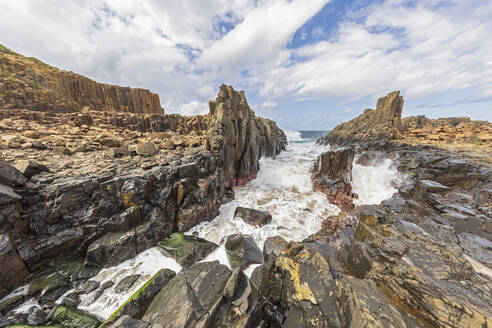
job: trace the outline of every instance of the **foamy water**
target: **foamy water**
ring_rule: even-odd
[[[312,143],[292,143],[288,145],[287,150],[279,155],[276,159],[268,158],[262,158],[260,162],[260,171],[257,178],[246,185],[235,189],[235,200],[221,206],[219,216],[210,222],[203,222],[188,231],[215,243],[222,244],[229,235],[239,233],[252,236],[261,249],[267,237],[280,236],[289,241],[293,240],[300,241],[319,230],[321,226],[321,222],[328,216],[339,213],[339,208],[329,203],[324,194],[312,191],[312,185],[310,175],[310,169],[315,158],[328,148],[319,146]],[[268,211],[272,216],[272,222],[262,227],[249,225],[240,218],[233,218],[235,209],[239,206],[258,209],[264,211]],[[218,251],[208,257],[225,261],[221,257],[225,252]]]
[[[105,290],[103,294],[92,303],[91,298],[97,290],[85,295],[81,295],[81,303],[79,308],[95,315],[103,319],[106,319],[123,304],[126,300],[149,280],[154,275],[161,269],[166,268],[177,272],[181,271],[181,267],[174,259],[164,256],[156,246],[139,254],[134,258],[125,261],[116,266],[101,270],[96,276],[91,279],[102,284],[108,281],[114,282],[114,285]],[[118,294],[114,289],[121,280],[125,277],[137,274],[141,274],[140,278],[135,282],[129,290]]]
[[[315,145],[314,140],[304,140],[299,132],[287,133],[289,143],[287,149],[274,159],[265,157],[260,160],[260,171],[256,179],[243,186],[236,188],[234,200],[219,207],[220,214],[211,222],[203,222],[186,232],[186,234],[195,234],[221,246],[202,261],[218,261],[230,268],[224,244],[228,236],[238,233],[252,236],[261,249],[267,237],[280,236],[287,240],[301,241],[319,230],[322,222],[327,216],[339,214],[340,210],[337,206],[330,204],[324,194],[312,191],[312,186],[310,169],[317,156],[330,148],[326,146]],[[80,308],[106,319],[153,275],[164,267],[178,272],[182,269],[174,260],[161,254],[157,248],[152,248],[132,259],[110,268],[102,270],[93,280],[103,283],[110,280],[116,284],[109,288],[94,302],[89,301],[92,294],[81,297],[82,302]],[[378,167],[364,167],[354,163],[353,176],[354,191],[359,194],[358,204],[369,204],[378,203],[391,196],[394,191],[389,182],[396,177],[396,168],[392,168],[392,162],[388,160]],[[233,218],[235,209],[239,206],[253,208],[269,212],[272,216],[272,222],[262,227],[249,225],[239,218]],[[134,274],[143,275],[128,291],[118,294],[114,290],[114,286],[125,277]],[[258,264],[246,268],[245,272],[249,277]]]
[[[371,166],[364,166],[356,163],[356,158],[353,163],[352,174],[352,190],[360,197],[353,202],[357,205],[379,204],[383,201],[392,197],[392,196],[397,190],[393,185],[398,176],[398,170],[391,159],[385,159],[377,165]]]

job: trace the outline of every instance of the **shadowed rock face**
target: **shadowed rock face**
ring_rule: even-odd
[[[164,114],[158,95],[147,90],[123,87],[99,83],[78,74],[57,69],[32,58],[28,58],[12,52],[7,52],[0,47],[0,107],[7,108],[23,108],[40,111],[61,112],[73,112],[80,111],[85,108],[98,111],[138,113],[143,114]]]
[[[207,147],[211,150],[221,153],[225,170],[224,175],[226,188],[243,184],[254,178],[259,170],[259,158],[263,156],[274,156],[282,150],[284,150],[287,143],[286,137],[273,121],[256,117],[248,104],[243,91],[237,92],[231,87],[222,85],[216,100],[210,102],[210,114],[212,118],[207,136],[208,142]]]
[[[322,192],[326,194],[329,201],[339,206],[342,210],[347,211],[353,209],[353,198],[351,182],[352,178],[352,164],[354,159],[355,153],[354,149],[347,147],[332,151],[328,151],[318,156],[314,166],[312,176],[313,186],[313,190]]]
[[[399,95],[399,91],[395,91],[390,93],[386,96],[378,99],[376,110],[370,109],[366,109],[363,114],[347,122],[341,124],[336,127],[326,136],[317,141],[322,144],[330,144],[345,145],[355,143],[373,142],[377,140],[390,140],[399,136],[401,127],[402,111],[404,102],[403,97]]]

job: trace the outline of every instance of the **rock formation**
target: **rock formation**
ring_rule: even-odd
[[[0,151],[0,258],[3,264],[0,270],[0,298],[25,282],[50,281],[43,292],[32,290],[0,305],[1,312],[20,302],[26,297],[45,295],[42,301],[55,299],[69,289],[97,273],[103,267],[117,264],[152,246],[175,231],[185,231],[202,221],[214,218],[224,197],[235,186],[245,183],[256,176],[261,156],[274,156],[285,148],[287,138],[274,122],[257,117],[248,105],[243,94],[223,85],[215,102],[216,106],[209,115],[190,117],[163,114],[157,96],[147,91],[103,85],[72,73],[64,72],[28,58],[1,50],[0,70],[14,75],[0,80]],[[55,283],[47,277],[54,272],[62,279]],[[215,246],[203,250],[203,256],[211,252]],[[30,84],[37,80],[37,90]],[[26,280],[34,271],[38,274]]]
[[[322,144],[331,144],[344,145],[354,143],[372,142],[376,140],[389,140],[397,138],[401,135],[401,128],[402,110],[404,101],[402,96],[399,95],[399,91],[390,92],[387,96],[378,99],[376,109],[366,109],[364,113],[350,121],[341,124],[336,127],[326,136],[318,140]]]
[[[320,191],[326,194],[329,201],[337,205],[344,211],[350,211],[353,207],[353,197],[355,197],[352,192],[351,181],[352,164],[355,156],[355,151],[351,148],[347,147],[332,151],[328,151],[318,156],[313,169],[312,178],[314,191]]]
[[[143,89],[136,89],[98,83],[83,76],[55,68],[43,63],[32,57],[28,58],[8,50],[4,47],[0,47],[0,108],[22,108],[40,111],[59,112],[79,112],[85,109],[100,111],[137,113],[142,114],[163,114],[158,95]]]

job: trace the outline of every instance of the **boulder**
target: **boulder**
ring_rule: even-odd
[[[126,315],[121,316],[121,317],[108,327],[109,328],[148,328],[149,324],[140,320],[132,318],[131,317],[127,315]]]
[[[142,320],[154,325],[160,325],[171,328],[185,327],[231,327],[258,326],[259,321],[254,319],[253,314],[256,308],[256,304],[252,297],[252,289],[246,276],[238,269],[232,273],[227,267],[216,262],[210,262],[198,263],[189,268],[184,269],[164,287],[154,299],[145,314]]]
[[[64,146],[57,146],[55,147],[54,147],[52,152],[53,152],[54,155],[59,155],[70,156],[73,154],[71,150],[68,148]]]
[[[17,161],[15,166],[23,175],[29,179],[33,176],[42,172],[50,172],[49,168],[45,165],[37,162],[33,160],[21,160]]]
[[[272,218],[271,214],[267,212],[254,209],[241,207],[237,207],[234,214],[234,218],[238,217],[250,225],[261,226],[271,223]]]
[[[258,246],[252,237],[239,234],[235,234],[229,236],[226,241],[225,245],[226,251],[230,264],[232,268],[240,267],[242,270],[246,269],[249,265],[257,263],[261,263],[262,259],[262,253]]]
[[[160,148],[168,150],[172,150],[176,147],[175,146],[174,142],[170,139],[167,139],[160,144]]]
[[[12,188],[4,185],[0,184],[0,206],[11,204],[17,202],[22,199],[22,197],[16,193],[14,191]]]
[[[198,263],[191,267],[183,270],[165,286],[153,300],[143,317],[143,320],[152,324],[161,324],[167,327],[193,327],[205,321],[210,316],[209,312],[220,298],[231,273],[227,267],[216,262],[206,262],[204,263]]]
[[[161,248],[164,255],[174,258],[178,263],[184,267],[189,267],[195,263],[203,259],[214,251],[218,246],[218,245],[201,238],[191,235],[185,235],[182,233],[176,232],[167,237],[157,244]]]
[[[12,187],[16,187],[21,186],[27,182],[26,177],[18,170],[14,167],[7,163],[4,159],[0,157],[0,184]]]
[[[157,149],[154,144],[155,143],[150,142],[143,142],[145,143],[138,144],[136,148],[136,153],[139,155],[146,157],[154,155],[157,151]]]

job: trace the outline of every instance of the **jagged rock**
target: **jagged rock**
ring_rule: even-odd
[[[32,282],[28,290],[28,295],[32,295],[39,294],[39,299],[44,302],[55,301],[67,291],[70,287],[69,281],[65,276],[58,272],[54,272],[38,279]]]
[[[73,112],[69,103],[67,107],[53,108],[47,106],[39,112],[20,108],[1,108],[0,119],[5,126],[12,126],[13,135],[24,135],[26,131],[44,131],[40,142],[62,154],[65,149],[77,151],[73,156],[53,156],[53,151],[30,149],[25,151],[22,158],[41,162],[49,167],[52,172],[32,176],[29,183],[23,182],[14,185],[23,201],[14,203],[0,207],[0,234],[8,233],[15,237],[14,249],[30,269],[37,271],[52,263],[69,256],[76,260],[85,260],[85,264],[78,274],[79,279],[87,279],[102,266],[114,265],[152,247],[174,231],[186,231],[197,224],[215,217],[224,197],[230,194],[232,185],[244,182],[254,176],[260,156],[275,156],[286,144],[285,136],[273,122],[256,117],[248,107],[247,120],[241,123],[247,131],[226,130],[228,139],[241,134],[242,146],[228,145],[228,150],[235,150],[232,160],[224,161],[224,135],[221,125],[236,125],[231,121],[241,117],[247,110],[234,105],[227,107],[228,98],[221,98],[229,113],[224,117],[219,114],[184,117],[177,115],[142,115],[129,110],[125,113],[115,110],[111,112],[90,110],[86,108],[81,112]],[[152,139],[161,148],[159,140],[175,139],[180,146],[172,150],[157,152],[150,157],[132,156],[113,157],[116,143],[104,139],[118,139],[125,145],[136,145]],[[4,156],[10,161],[18,157],[14,153],[20,151],[7,149]],[[230,175],[226,183],[226,171],[235,173]],[[239,94],[229,88],[231,96]],[[208,136],[213,136],[213,147]]]
[[[248,104],[243,91],[237,92],[229,86],[221,85],[219,93],[215,101],[209,103],[211,119],[210,128],[207,132],[207,148],[221,153],[224,160],[224,176],[225,188],[243,184],[255,177],[259,169],[258,160],[261,156],[273,156],[286,148],[287,140],[285,134],[277,128],[275,122],[268,120],[256,118]]]
[[[203,259],[214,251],[218,246],[218,245],[201,238],[194,236],[187,235],[177,232],[170,235],[170,236],[159,242],[158,246],[161,248],[164,255],[174,258],[178,263],[184,267],[189,267],[195,263]]]
[[[136,148],[136,152],[138,155],[145,156],[150,156],[154,155],[157,151],[156,147],[155,147],[154,143],[150,142],[146,142],[144,143],[138,144]]]
[[[117,328],[121,327],[126,328],[148,328],[149,324],[140,320],[131,318],[131,317],[127,315],[123,315],[113,324],[107,327],[110,328]]]
[[[175,144],[174,143],[171,139],[168,139],[166,140],[160,144],[160,148],[162,148],[168,150],[173,150],[175,148]]]
[[[127,156],[130,154],[128,147],[114,147],[116,148],[112,148],[111,151],[112,155],[116,158]]]
[[[100,225],[102,230],[106,232],[122,231],[126,231],[138,225],[142,220],[142,208],[139,206],[132,206],[120,214],[112,217],[105,221]]]
[[[271,222],[272,218],[271,214],[267,212],[254,209],[241,207],[237,207],[234,214],[234,218],[238,217],[242,219],[247,223],[251,225],[262,226],[267,224]]]
[[[127,316],[137,319],[141,319],[144,315],[152,301],[162,288],[168,284],[170,280],[174,278],[176,275],[173,271],[166,269],[162,269],[150,279],[137,291],[114,313],[103,323],[102,327],[106,327],[108,325],[114,326],[120,317]]]
[[[23,175],[29,179],[33,176],[42,172],[50,172],[49,168],[45,165],[32,160],[20,160],[18,161],[17,161],[15,166]]]
[[[220,300],[222,293],[231,273],[227,267],[216,262],[206,262],[204,263],[198,263],[191,267],[183,270],[162,289],[152,302],[143,317],[143,320],[152,324],[162,324],[168,327],[193,327],[204,323],[211,319],[212,313],[206,314],[215,307],[215,303]]]
[[[322,192],[326,194],[330,202],[331,202],[339,206],[346,211],[353,209],[353,199],[354,195],[352,193],[351,178],[352,166],[355,154],[355,152],[353,148],[346,147],[341,149],[326,152],[318,156],[318,157],[313,168],[312,178],[313,184],[313,190]]]
[[[246,269],[250,265],[256,263],[261,263],[262,259],[262,253],[258,246],[254,240],[251,236],[246,236],[239,234],[235,234],[229,236],[226,241],[225,246],[229,262],[232,268],[240,267],[242,269]]]
[[[47,313],[41,309],[38,308],[28,315],[27,319],[27,323],[31,325],[38,326],[39,326],[46,323],[47,319]]]
[[[88,280],[83,282],[76,288],[76,291],[81,294],[87,294],[95,290],[100,287],[100,282],[99,282],[92,280]]]
[[[0,156],[0,184],[12,187],[17,187],[22,185],[26,183],[27,181],[26,177],[14,167],[10,165]]]
[[[389,299],[371,282],[348,277],[336,279],[334,273],[338,266],[333,246],[325,245],[291,243],[280,251],[272,252],[264,251],[265,256],[262,266],[255,271],[252,278],[253,284],[257,286],[262,296],[259,307],[264,309],[263,319],[269,326],[303,327],[354,327],[371,326],[392,327],[419,327],[415,320],[404,314],[395,307],[389,303]],[[277,249],[280,250],[286,243],[279,240]]]
[[[136,237],[134,231],[130,230],[131,231],[111,232],[93,242],[88,248],[86,258],[88,264],[95,265],[105,265],[110,266],[115,265],[127,259],[133,258],[137,255],[136,244]]]
[[[193,266],[182,271],[164,287],[154,299],[144,315],[143,320],[152,324],[158,324],[168,327],[197,327],[220,326],[252,326],[255,321],[254,312],[256,308],[256,303],[252,297],[252,289],[247,278],[238,267],[233,273],[225,266],[215,262],[198,263]]]
[[[70,72],[58,69],[45,64],[40,61],[34,61],[19,54],[0,51],[0,59],[2,63],[1,73],[22,72],[10,78],[4,78],[2,82],[6,90],[13,90],[11,96],[3,98],[2,106],[7,108],[20,107],[35,110],[58,112],[87,112],[89,108],[97,111],[114,112],[126,112],[144,114],[156,114],[163,115],[165,111],[161,108],[158,95],[150,92],[148,90],[123,87],[98,83],[83,76]]]
[[[383,212],[383,221],[366,218],[360,222],[351,245],[344,248],[339,257],[344,261],[347,268],[356,276],[374,281],[404,305],[413,309],[420,320],[432,326],[446,326],[461,327],[485,325],[490,318],[491,309],[488,304],[492,304],[489,293],[485,292],[488,278],[484,280],[476,275],[469,261],[463,257],[462,252],[450,230],[429,220],[422,222],[420,226]],[[427,232],[432,232],[432,236]]]
[[[16,193],[14,191],[11,187],[6,186],[0,184],[0,206],[11,204],[17,202],[22,199],[22,197]]]
[[[0,275],[3,279],[0,279],[0,297],[4,296],[9,291],[20,285],[29,274],[29,272],[26,266],[16,251],[12,242],[8,235],[0,234],[0,263],[3,263],[0,267]]]
[[[71,150],[66,147],[62,146],[57,146],[53,148],[53,154],[56,155],[60,155],[71,156],[73,154]]]
[[[336,127],[326,136],[318,140],[322,144],[345,145],[349,144],[391,140],[397,137],[401,136],[401,122],[402,110],[404,101],[402,96],[399,95],[399,91],[395,91],[390,93],[386,96],[378,99],[376,110],[366,109],[363,114],[352,120],[341,124]]]

